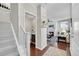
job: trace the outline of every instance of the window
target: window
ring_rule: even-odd
[[[60,28],[61,32],[67,32],[68,30],[68,21],[63,21],[65,22],[60,22]]]

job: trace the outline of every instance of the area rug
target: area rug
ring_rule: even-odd
[[[67,52],[66,54],[66,51],[53,47],[49,47],[51,48],[47,48],[49,49],[45,52],[43,56],[66,56]]]

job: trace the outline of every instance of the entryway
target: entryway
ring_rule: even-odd
[[[36,37],[36,33],[35,35],[36,31],[35,33],[36,27],[35,29],[36,25],[36,24],[35,20],[36,22],[35,16],[30,13],[26,12],[25,15],[25,28],[26,26],[25,30],[26,28],[26,33],[29,33],[30,37],[31,38],[26,38],[30,40],[27,40],[27,44],[26,42],[27,46],[27,51],[29,54],[30,56],[32,52],[31,49],[34,50],[32,48],[34,47],[35,49],[36,45],[36,39],[35,41]]]
[[[49,46],[55,47],[59,49],[63,50],[67,52],[67,55],[70,55],[70,29],[71,19],[69,19],[65,20],[55,21],[57,23],[57,27],[55,26],[56,24],[55,25],[53,20],[52,25],[51,23],[48,27],[48,40],[47,41]],[[54,34],[56,29],[57,29],[57,35]]]

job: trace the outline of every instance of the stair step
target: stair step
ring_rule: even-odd
[[[10,45],[12,46],[8,46],[5,48],[0,49],[0,56],[2,56],[10,54],[13,52],[14,52],[18,53],[17,48],[17,47],[13,45],[14,46]]]
[[[0,37],[0,42],[10,40],[14,40],[14,37]]]
[[[6,31],[1,31],[0,29],[0,35],[13,35],[11,31],[10,32]]]
[[[10,35],[2,35],[1,34],[0,39],[2,38],[6,39],[4,38],[10,38],[8,39],[13,38],[15,37],[12,35],[8,36]]]
[[[11,24],[6,22],[0,22],[0,56],[18,56],[19,55],[16,44],[14,36],[12,31]]]
[[[16,44],[14,40],[10,40],[6,41],[0,42],[0,48],[3,48],[8,46],[15,45],[16,47]]]
[[[19,55],[16,50],[15,52],[13,52],[5,56],[19,56]]]

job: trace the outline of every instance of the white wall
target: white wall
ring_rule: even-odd
[[[32,27],[33,25],[32,29],[34,30],[33,33],[37,32],[36,31],[36,21],[35,17],[32,21]]]
[[[16,34],[17,39],[18,37],[19,30],[19,26],[18,13],[18,4],[17,3],[13,4],[12,2],[11,7],[11,14],[10,18],[12,25],[13,23],[14,30]]]
[[[26,4],[23,4],[23,7],[25,9],[25,13],[27,13],[30,14],[34,16],[34,18],[32,24],[34,26],[34,29],[36,31],[37,7],[34,6],[34,7],[32,3],[26,3]],[[25,27],[26,27],[26,23],[25,23]],[[33,22],[35,22],[33,23]],[[26,19],[27,19],[27,18]],[[32,20],[31,21],[32,21]],[[35,25],[35,26],[34,25]],[[35,32],[36,33],[36,32]]]
[[[23,8],[18,3],[13,3],[11,4],[11,18],[10,19],[11,19],[11,23],[12,23],[14,30],[14,32],[15,32],[17,39],[16,41],[18,41],[16,42],[18,44],[18,49],[19,49],[20,54],[22,56],[23,55],[24,56],[24,55],[27,55],[27,52],[26,51],[27,49],[25,49],[25,33],[24,33],[24,27],[23,27],[24,26],[24,17],[25,15],[24,15],[24,11]],[[20,28],[20,25],[22,25],[22,28]],[[23,29],[22,28],[23,28]]]
[[[10,10],[8,10],[4,8],[0,7],[0,22],[10,22]]]
[[[25,4],[19,3],[19,29],[21,29],[20,26],[22,27],[23,31],[25,34],[22,34],[25,35],[25,39],[24,38],[20,39],[20,44],[22,40],[23,43],[25,41],[26,51],[27,51],[27,55],[30,55],[30,39],[31,35],[29,29],[26,31],[26,27],[27,29],[29,27],[30,23],[30,21],[28,19],[27,21],[26,13],[29,13],[35,16],[38,15],[36,13],[37,9],[32,6],[32,5],[27,3]],[[22,32],[19,31],[20,35]],[[22,50],[23,52],[23,48],[21,46]],[[28,23],[29,25],[27,26]],[[29,23],[27,22],[29,21]],[[21,44],[23,45],[25,44]],[[36,20],[36,19],[35,18],[35,20]],[[30,26],[30,28],[31,28],[31,27]],[[22,36],[23,35],[21,35],[21,36]]]
[[[26,32],[31,32],[32,30],[32,20],[34,19],[30,19],[27,15],[26,13],[25,18],[25,24],[26,24],[25,28]]]
[[[47,28],[41,28],[41,50],[43,50],[47,45]]]
[[[36,48],[39,48],[40,50],[41,46],[41,15],[40,17],[41,13],[40,6],[38,6],[37,9],[37,24],[36,28],[37,26],[36,31]]]
[[[70,3],[49,3],[51,4],[47,4],[47,9],[48,19],[50,19],[51,21],[52,18],[56,20],[59,19],[66,18],[70,18]]]
[[[37,12],[37,8],[32,6],[32,4],[28,3],[30,4],[26,3],[22,4],[23,3],[19,3],[19,10],[20,8],[19,13],[19,20],[20,18],[19,22],[20,24],[23,28],[25,30],[26,25],[25,21],[26,17],[25,19],[26,15],[26,13],[27,13],[31,14],[35,16],[35,20],[34,18],[35,22],[34,20],[35,24],[33,25],[36,25],[36,20]],[[35,29],[36,29],[36,28],[35,27]]]
[[[78,14],[79,10],[79,4],[77,4],[73,3],[72,6],[72,23],[73,27],[70,29],[72,29],[71,33],[70,42],[70,47],[71,55],[74,56],[79,56],[79,15],[78,17],[79,13]]]
[[[36,17],[34,15],[27,13],[25,15],[25,28],[26,32],[28,32],[32,33],[32,28],[34,30],[33,33],[35,33],[36,27],[36,18],[35,20]]]
[[[35,16],[37,16],[37,8],[35,6],[34,7],[32,3],[26,3],[22,5],[24,6],[23,7],[26,11],[27,12]]]
[[[43,50],[47,45],[47,32],[46,23],[44,27],[44,25],[42,25],[42,21],[45,21],[43,20],[47,21],[47,16],[46,18],[47,13],[45,13],[45,9],[46,10],[44,6],[43,5],[39,5],[37,8],[37,35],[36,48],[41,49],[39,50]]]
[[[10,5],[11,9],[10,20],[12,28],[16,42],[17,47],[20,54],[21,55],[23,55],[22,51],[21,53],[22,49],[21,51],[22,48],[20,47],[19,40],[19,33],[20,35],[19,30],[19,23],[18,10],[18,4],[16,3],[11,3],[11,7]]]
[[[23,4],[19,3],[18,5],[19,7],[19,11],[18,9],[19,13],[18,12],[19,15],[19,28],[21,26],[24,30],[25,32],[25,11],[23,7]]]
[[[58,21],[54,21],[55,29],[54,36],[58,36],[59,26],[59,25]]]
[[[31,20],[29,20],[29,24],[27,19],[26,14],[25,15],[24,19],[21,20],[24,20],[26,22],[24,24],[25,31],[27,33],[27,51],[28,51],[28,55],[30,55],[30,39],[31,39],[31,32],[30,31],[31,30],[31,26],[29,26],[29,25],[31,25],[32,23],[30,23],[30,21],[32,21],[32,19]],[[37,8],[31,4],[29,3],[29,4],[27,3],[26,4],[22,4],[25,12],[25,13],[28,13],[34,16],[35,16],[35,19],[33,19],[34,20],[34,25],[36,25],[36,18],[37,18]],[[30,27],[29,29],[26,30],[26,28]],[[36,31],[36,27],[35,27],[35,31]],[[35,32],[35,35],[36,35],[36,32]],[[28,24],[28,27],[27,24]],[[30,29],[30,30],[29,29]],[[37,41],[36,41],[37,42]]]
[[[25,19],[25,15],[27,15],[24,13],[28,13],[34,15],[36,18],[32,20],[35,20],[33,22],[35,23],[33,23],[35,27],[34,26],[36,33],[35,31],[36,35],[36,47],[38,48],[42,48],[44,47],[39,45],[41,44],[44,45],[41,43],[44,43],[44,41],[38,39],[41,39],[41,27],[38,27],[42,24],[41,23],[40,19],[37,20],[37,15],[39,13],[42,13],[38,11],[38,13],[37,12],[37,8],[31,4],[27,4],[29,3],[25,4],[19,4],[19,9],[20,7],[19,14],[20,12],[19,17],[19,21],[20,19],[19,24],[20,25],[21,25],[26,33],[29,32],[29,33],[31,32],[27,30],[26,32],[26,27],[27,29],[30,24],[30,22],[28,26],[26,25],[28,24],[26,20],[28,18],[26,17]],[[41,18],[39,15],[38,18]],[[29,46],[30,45],[27,46],[28,48]],[[46,41],[45,44],[47,43]],[[29,50],[30,48],[27,49]],[[28,40],[30,40],[29,38]],[[28,44],[30,44],[29,42]],[[41,10],[40,9],[40,11],[41,11]],[[47,34],[46,33],[46,35],[47,35]]]

